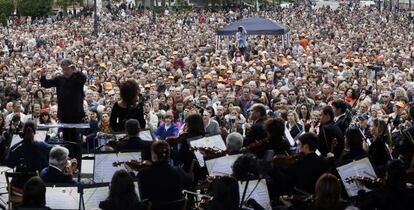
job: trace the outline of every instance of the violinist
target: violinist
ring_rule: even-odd
[[[395,158],[397,158],[402,159],[406,164],[407,169],[412,161],[412,159],[414,152],[414,125],[413,127],[412,123],[410,127],[403,130],[398,137],[393,149],[393,154]],[[414,120],[414,106],[411,106],[409,111],[411,119]]]
[[[207,205],[206,210],[243,210],[243,208],[240,208],[240,202],[239,185],[236,179],[232,177],[222,177],[214,181],[212,185],[212,199]],[[253,199],[249,199],[246,203],[255,210],[262,210],[265,209]]]
[[[248,146],[250,144],[255,142],[256,141],[266,138],[266,133],[263,126],[264,122],[266,119],[267,115],[265,106],[262,104],[254,104],[250,109],[249,120],[253,122],[252,126],[250,127],[248,123],[245,127],[249,127],[249,131],[246,132],[246,136],[243,142],[244,146]]]
[[[390,141],[390,133],[388,128],[387,127],[387,123],[384,121],[379,119],[375,119],[371,128],[371,132],[373,136],[373,139],[371,144],[369,147],[369,154],[372,159],[373,163],[378,167],[379,173],[383,175],[384,173],[384,169],[386,164],[391,158],[387,145]]]
[[[239,153],[242,147],[243,143],[243,137],[240,133],[236,132],[231,132],[226,138],[226,145],[227,151],[225,151],[229,154]]]
[[[328,172],[329,168],[329,164],[324,158],[319,156],[315,153],[317,146],[318,137],[313,133],[308,132],[304,134],[299,137],[299,150],[303,155],[303,157],[294,163],[288,170],[288,178],[290,179],[290,183],[297,188],[311,194],[314,192],[316,182],[320,176],[324,173]]]
[[[354,127],[351,127],[347,129],[345,137],[346,143],[346,149],[344,153],[340,159],[340,162],[351,162],[352,160],[356,160],[367,155],[367,153],[363,148],[363,138],[362,134],[358,128]]]
[[[197,137],[205,135],[205,131],[204,127],[203,120],[200,114],[196,113],[189,115],[186,119],[186,128],[183,133],[181,133],[178,137],[172,138],[167,138],[166,141],[172,146],[180,144],[179,150],[172,155],[173,160],[177,163],[181,163],[184,165],[183,167],[186,172],[190,172],[190,168],[194,155],[190,149],[190,145],[186,140],[190,138]]]
[[[116,144],[114,149],[119,152],[142,152],[142,159],[145,160],[150,160],[149,143],[146,142],[141,139],[138,135],[139,135],[140,125],[138,120],[134,119],[130,119],[126,121],[125,125],[125,129],[127,136],[119,140]]]
[[[282,154],[280,155],[290,154],[290,146],[288,142],[283,138],[285,126],[284,125],[284,120],[281,118],[277,118],[275,119],[270,119],[265,121],[264,126],[267,136],[263,141],[262,139],[262,144],[257,146],[258,147],[248,147],[250,151],[257,155],[258,157],[262,157],[267,150],[273,150],[273,151],[275,155]]]
[[[52,183],[73,184],[77,184],[73,179],[73,175],[77,168],[77,160],[75,159],[69,160],[69,151],[67,148],[60,146],[56,146],[51,149],[49,156],[49,166],[45,168],[41,171],[40,176],[45,183]]]
[[[6,162],[8,167],[12,168],[16,168],[16,172],[40,172],[44,168],[48,166],[48,158],[49,152],[52,147],[44,142],[36,141],[35,137],[36,129],[36,123],[28,119],[23,128],[23,141],[17,144],[10,148],[10,152],[7,158]],[[18,179],[12,181],[12,185],[16,187],[22,188],[24,184],[30,177],[26,177],[28,178],[24,180]]]
[[[340,157],[343,151],[344,147],[344,138],[341,130],[334,122],[334,113],[333,109],[329,106],[325,106],[322,110],[320,117],[320,121],[321,125],[319,130],[318,141],[318,149],[323,156],[327,156],[327,154],[333,155],[336,160]],[[336,144],[334,143],[336,138]]]
[[[405,163],[401,160],[396,159],[388,162],[386,168],[386,173],[385,180],[383,186],[378,189],[374,189],[374,191],[369,193],[365,193],[361,190],[358,197],[358,202],[360,209],[369,210],[406,210],[411,209],[414,205],[414,189],[407,187],[406,180],[407,176],[404,164]]]
[[[313,199],[309,199],[308,201],[300,204],[294,204],[287,202],[282,198],[287,205],[290,206],[289,210],[344,210],[350,205],[346,201],[341,198],[341,184],[337,177],[329,173],[325,173],[319,177],[316,183],[315,191],[315,195]]]
[[[189,189],[192,183],[192,177],[188,174],[178,167],[174,167],[169,164],[170,150],[169,144],[165,141],[154,141],[151,146],[151,151],[152,165],[142,169],[138,175],[141,199],[147,199],[152,202],[153,205],[152,210],[169,209],[182,209],[177,206],[175,206],[170,202],[182,199],[182,189]]]

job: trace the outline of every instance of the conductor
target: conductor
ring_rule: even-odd
[[[86,76],[81,72],[77,70],[72,60],[65,59],[61,61],[62,75],[56,76],[50,79],[47,79],[45,70],[41,70],[41,76],[40,80],[41,86],[47,88],[56,87],[57,96],[58,104],[58,119],[60,123],[81,123],[85,115],[84,108],[83,110],[84,93],[83,88],[86,81]],[[63,140],[68,141],[79,143],[80,139],[79,133],[73,128],[64,128],[63,131]],[[72,146],[70,153],[75,157],[79,157],[77,156],[80,155],[80,147],[76,146]]]

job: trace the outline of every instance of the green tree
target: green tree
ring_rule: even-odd
[[[47,16],[52,11],[53,3],[54,5],[54,0],[18,0],[17,6],[19,14],[23,16],[42,17]]]
[[[14,11],[14,7],[13,0],[0,0],[0,13],[5,15],[6,17],[11,15]]]
[[[8,26],[7,25],[7,18],[5,14],[4,13],[0,13],[0,24],[4,27]]]

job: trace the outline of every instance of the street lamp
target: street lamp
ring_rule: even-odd
[[[97,0],[94,0],[94,35],[97,36],[98,36],[98,23],[97,8]]]

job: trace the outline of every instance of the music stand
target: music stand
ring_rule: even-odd
[[[85,203],[85,195],[84,197],[85,189],[99,188],[104,187],[108,187],[109,187],[109,183],[94,183],[92,184],[79,184],[78,187],[78,193],[80,194],[79,199],[79,210],[86,210]],[[101,200],[103,200],[109,195],[107,195]],[[108,188],[108,192],[109,192],[109,188]]]

